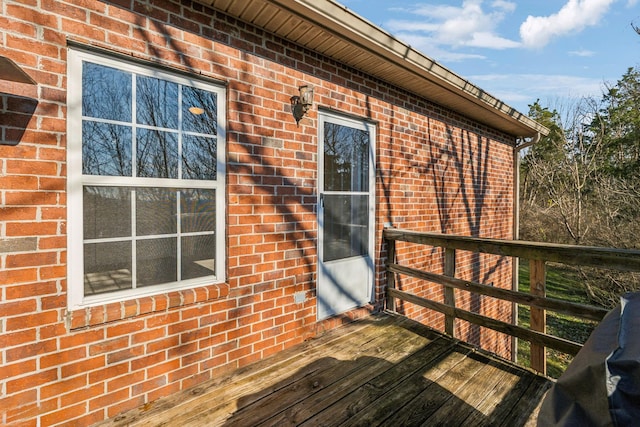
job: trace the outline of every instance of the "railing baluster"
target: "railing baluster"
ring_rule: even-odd
[[[455,277],[456,263],[456,250],[452,248],[445,248],[445,252],[444,275],[450,277]],[[455,307],[455,293],[453,288],[445,286],[444,289],[444,303],[452,307]],[[445,318],[445,332],[455,338],[455,317],[447,315]]]
[[[396,239],[385,239],[387,246],[387,266],[386,270],[387,282],[387,289],[395,289],[395,273],[390,270],[389,267],[390,264],[395,263],[396,251]],[[395,298],[388,291],[386,294],[386,308],[390,311],[395,312]]]
[[[530,260],[530,292],[534,295],[544,297],[546,296],[546,266],[544,260]],[[531,343],[530,351],[531,357],[531,368],[546,375],[546,350],[544,346],[539,344]],[[532,307],[530,309],[530,326],[532,330],[539,332],[546,333],[546,311],[543,309]]]

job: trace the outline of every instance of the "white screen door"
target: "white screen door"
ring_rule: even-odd
[[[374,184],[375,180],[374,161],[375,128],[372,124],[320,111],[319,118],[319,197],[318,203],[319,237],[319,258],[317,296],[317,314],[319,320],[364,305],[372,300],[374,272],[373,252],[374,244]]]

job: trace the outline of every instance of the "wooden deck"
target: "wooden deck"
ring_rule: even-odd
[[[539,403],[552,382],[516,365],[475,349],[399,316],[380,315],[347,325],[272,357],[196,388],[148,405],[102,424],[108,426],[366,426],[475,425],[509,426],[534,425]]]

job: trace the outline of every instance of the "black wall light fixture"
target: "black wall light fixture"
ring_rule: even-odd
[[[313,102],[313,98],[314,90],[313,86],[309,85],[304,85],[299,87],[300,96],[296,95],[290,98],[291,106],[292,113],[297,125],[311,107]]]

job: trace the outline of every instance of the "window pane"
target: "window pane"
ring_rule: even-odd
[[[182,280],[213,275],[215,274],[215,235],[211,235],[195,236],[188,236],[181,239],[182,266],[181,270]]]
[[[184,179],[216,180],[216,148],[217,142],[216,138],[208,137],[200,137],[185,135],[183,139],[182,154],[182,174]]]
[[[195,232],[215,231],[215,226],[216,203],[215,198],[216,194],[215,190],[209,190],[191,189],[181,191],[181,231],[185,233]]]
[[[131,165],[132,131],[130,127],[126,126],[104,123],[88,121],[83,121],[82,130],[82,156],[83,174],[92,175],[115,176],[131,176],[132,169]]]
[[[83,62],[82,83],[82,104],[83,116],[120,121],[131,122],[132,112],[132,77],[130,73],[125,72],[106,66],[85,62]]]
[[[83,201],[84,205],[83,216],[84,239],[110,238],[131,236],[131,203],[130,190],[125,188],[85,186],[83,189]]]
[[[137,176],[142,177],[165,178],[178,178],[178,149],[177,134],[155,130],[143,129],[138,129],[137,138]]]
[[[355,256],[368,254],[368,195],[324,195],[324,218],[323,261],[330,261]]]
[[[182,91],[183,97],[182,103],[183,125],[183,130],[186,131],[212,135],[217,135],[217,120],[216,113],[217,109],[216,98],[216,94],[201,89],[189,87],[183,87]]]
[[[177,259],[176,238],[161,238],[163,239],[138,240],[136,253],[137,257],[137,287],[141,287],[173,282],[177,281]]]
[[[89,244],[84,244],[84,287],[85,295],[91,295],[128,289],[132,288],[132,268],[131,245],[130,241],[124,242],[116,242]]]
[[[324,187],[326,191],[341,191],[364,192],[368,191],[368,184],[369,164],[368,160],[369,140],[369,135],[366,131],[332,123],[325,123],[324,130]]]
[[[77,93],[70,93],[69,120],[77,125],[75,131],[70,133],[73,162],[69,162],[69,222],[82,224],[81,230],[73,231],[69,251],[69,264],[78,263],[80,269],[69,278],[69,304],[75,308],[117,299],[119,294],[127,298],[162,292],[183,280],[196,285],[224,279],[224,271],[214,271],[224,258],[226,247],[217,245],[224,234],[224,221],[219,224],[217,216],[224,212],[225,189],[215,183],[222,179],[224,152],[224,141],[217,138],[223,131],[225,119],[218,116],[225,103],[225,88],[180,73],[170,75],[169,69],[154,71],[143,64],[69,49],[69,61],[79,66],[70,68],[69,80],[78,81]]]
[[[137,123],[157,127],[174,129],[178,129],[178,84],[146,76],[136,76],[136,113]]]
[[[140,188],[136,190],[136,235],[140,236],[164,234],[173,234],[177,232],[176,219],[177,212],[176,189],[150,188]]]

